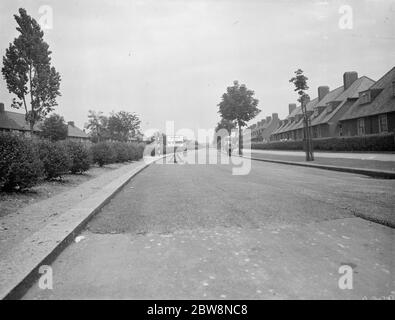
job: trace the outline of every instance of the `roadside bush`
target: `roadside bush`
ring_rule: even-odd
[[[62,175],[68,173],[71,165],[71,160],[67,150],[64,144],[59,142],[50,142],[52,141],[42,139],[35,143],[38,153],[40,159],[43,164],[45,173],[45,177],[48,179],[61,178]]]
[[[395,151],[395,139],[394,132],[390,134],[382,135],[373,135],[349,137],[323,138],[317,139],[313,139],[313,146],[314,150],[327,151],[350,151],[348,152],[356,151]],[[251,149],[272,150],[304,150],[304,141],[278,141],[280,142],[258,143],[251,143]]]
[[[98,164],[100,166],[117,162],[118,163],[129,161],[135,161],[141,159],[143,156],[145,145],[144,143],[136,144],[138,143],[117,142],[105,141],[94,144],[91,147],[91,151],[93,162]]]
[[[72,174],[81,173],[88,171],[92,162],[91,155],[87,146],[82,143],[73,141],[66,141],[63,143],[66,149],[70,159],[70,164],[69,169]]]
[[[114,163],[116,159],[115,148],[112,147],[110,142],[99,142],[94,144],[93,144],[90,149],[92,157],[93,162],[98,164],[101,167],[107,164]]]
[[[128,147],[126,143],[122,142],[112,142],[111,145],[112,149],[113,148],[115,156],[115,162],[120,163],[130,160],[129,157]]]
[[[43,173],[43,166],[30,140],[22,137],[7,133],[0,133],[0,190],[8,190],[17,189],[22,190],[34,186],[40,179]]]
[[[138,159],[139,159],[143,158],[144,154],[144,152],[146,145],[145,143],[141,142],[142,143],[138,143],[137,147],[138,155]]]

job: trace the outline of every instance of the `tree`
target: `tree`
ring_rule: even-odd
[[[232,129],[236,128],[236,125],[234,121],[226,120],[228,119],[221,118],[221,121],[217,123],[215,130],[217,132],[222,129],[226,129],[229,133],[230,134]]]
[[[129,141],[133,137],[139,134],[140,124],[141,122],[138,116],[134,113],[123,111],[121,111],[116,113],[112,112],[108,120],[108,125],[107,127],[110,138],[114,140],[123,141]]]
[[[63,140],[67,138],[68,132],[68,127],[66,123],[65,122],[63,117],[57,114],[52,114],[44,120],[43,124],[41,126],[41,131],[42,129],[41,135],[44,137],[49,139],[53,141]]]
[[[89,110],[88,117],[88,123],[84,127],[91,131],[90,132],[93,143],[94,142],[102,141],[108,138],[109,136],[107,128],[108,122],[108,117],[104,116],[102,112],[96,112],[92,110]]]
[[[247,89],[246,84],[239,85],[238,81],[234,81],[233,86],[227,88],[227,92],[222,95],[222,101],[218,104],[219,108],[219,112],[222,118],[229,121],[235,121],[238,127],[239,145],[238,147],[240,156],[242,153],[242,127],[246,125],[246,123],[258,115],[261,110],[257,107],[259,101],[254,98],[254,91]]]
[[[311,135],[309,123],[309,119],[306,108],[307,104],[310,99],[309,95],[305,91],[309,89],[307,82],[308,78],[303,74],[303,70],[299,69],[293,73],[296,75],[290,79],[289,82],[294,84],[295,88],[294,90],[298,93],[299,97],[298,100],[301,104],[304,122],[304,135],[306,155],[306,161],[314,161],[313,149],[311,139]]]
[[[24,8],[20,8],[19,15],[13,15],[18,25],[16,29],[20,34],[8,47],[3,58],[3,64],[2,73],[7,85],[9,92],[16,95],[11,106],[17,109],[24,108],[25,112],[26,118],[30,125],[30,129],[33,134],[33,126],[55,108],[57,104],[56,98],[61,95],[59,90],[61,78],[59,74],[51,64],[51,52],[48,45],[43,38],[44,34],[36,20],[29,16]]]
[[[216,133],[223,129],[227,131],[227,136],[229,137],[229,141],[230,141],[231,131],[236,128],[236,125],[234,121],[226,120],[228,119],[221,118],[220,122],[218,122],[216,127],[215,130]],[[217,139],[216,143],[218,148],[222,142],[222,141],[220,140],[225,138],[221,135],[216,135]]]

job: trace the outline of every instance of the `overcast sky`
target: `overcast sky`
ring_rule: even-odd
[[[8,44],[18,35],[13,15],[22,6],[37,20],[41,18],[40,6],[49,5],[53,13],[53,28],[45,31],[45,38],[53,52],[53,64],[62,76],[61,93],[56,111],[68,120],[74,120],[78,126],[83,127],[89,109],[106,112],[124,110],[135,112],[141,116],[143,129],[154,128],[164,129],[166,120],[174,120],[177,128],[206,129],[214,127],[219,120],[217,105],[223,92],[237,79],[255,92],[262,112],[255,120],[259,120],[275,112],[282,118],[288,114],[288,103],[295,102],[297,97],[288,81],[297,68],[302,68],[309,78],[310,96],[315,98],[318,85],[329,85],[331,89],[341,85],[343,72],[352,70],[376,80],[395,65],[395,1],[389,0],[323,1],[303,0],[266,1],[242,0],[214,1],[147,0],[35,1],[0,0],[0,52],[2,57]],[[343,14],[338,12],[342,5],[349,5],[353,14],[353,29],[343,29],[338,26]],[[0,79],[0,100],[9,108],[12,97],[7,91],[5,81]]]

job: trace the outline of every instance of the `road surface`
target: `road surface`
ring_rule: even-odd
[[[92,219],[81,235],[86,238],[65,249],[53,263],[53,290],[41,290],[36,282],[25,295],[24,299],[82,299],[86,298],[153,299],[370,299],[394,295],[394,232],[391,228],[356,217],[358,213],[388,216],[394,214],[395,196],[395,181],[375,179],[364,176],[316,169],[253,161],[249,175],[232,175],[232,164],[183,164],[152,165],[137,176],[118,193],[108,205]],[[352,289],[339,289],[339,267],[348,265],[353,272]]]

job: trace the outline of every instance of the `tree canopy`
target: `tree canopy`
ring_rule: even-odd
[[[44,120],[43,124],[41,126],[41,131],[42,129],[41,135],[44,137],[54,141],[66,139],[68,134],[68,127],[66,123],[65,122],[63,117],[57,114],[52,114]]]
[[[141,122],[139,118],[135,113],[131,113],[126,111],[112,112],[110,116],[106,116],[101,112],[96,112],[92,110],[89,110],[88,118],[88,122],[85,127],[90,130],[92,139],[94,141],[101,141],[109,139],[113,140],[122,141],[128,141],[132,138],[137,136],[140,132],[140,124]]]
[[[114,140],[123,141],[127,141],[131,138],[136,136],[139,132],[141,122],[138,116],[134,113],[123,111],[115,113],[113,111],[108,119],[108,125],[107,127],[110,138]]]
[[[227,92],[222,95],[221,102],[218,104],[219,108],[219,112],[222,118],[231,121],[236,121],[237,125],[241,127],[245,126],[247,122],[254,118],[261,110],[257,108],[259,100],[254,98],[254,91],[247,89],[245,84],[240,85],[238,81],[234,81],[234,85],[227,88]]]
[[[25,9],[21,8],[18,15],[13,15],[18,25],[16,29],[20,34],[8,47],[3,58],[3,64],[2,73],[7,85],[9,92],[16,95],[11,106],[17,109],[24,108],[26,116],[26,120],[30,123],[30,127],[32,132],[34,124],[44,118],[48,113],[52,111],[57,104],[56,99],[60,94],[59,90],[61,78],[59,74],[51,64],[51,52],[48,44],[43,40],[44,34],[36,20],[29,16]]]
[[[220,122],[218,122],[216,127],[215,130],[217,132],[222,129],[223,129],[227,130],[230,135],[231,131],[231,130],[236,128],[236,125],[234,121],[226,120],[228,119],[221,118]]]
[[[298,100],[301,104],[302,103],[308,100],[309,96],[305,91],[309,89],[307,82],[308,78],[303,74],[303,70],[299,69],[293,73],[295,73],[295,76],[290,79],[289,82],[294,84],[295,88],[294,91],[298,93],[299,97]]]

